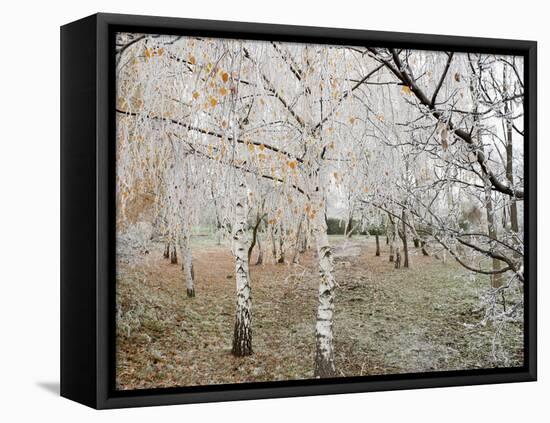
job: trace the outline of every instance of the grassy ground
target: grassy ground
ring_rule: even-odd
[[[315,316],[317,300],[318,271],[312,250],[302,256],[299,265],[268,264],[251,267],[253,307],[253,356],[235,359],[230,353],[235,305],[233,261],[228,246],[218,246],[211,240],[201,237],[195,241],[194,259],[197,297],[189,299],[185,296],[185,285],[180,267],[162,259],[162,245],[146,254],[135,264],[118,263],[117,292],[117,384],[120,389],[131,389],[312,378],[313,373]],[[432,257],[424,257],[413,248],[412,269],[394,269],[388,258],[387,247],[382,245],[382,257],[374,257],[374,241],[356,238],[350,240],[332,236],[338,285],[335,304],[335,340],[336,366],[340,376],[389,374],[444,370],[468,369],[522,365],[522,324],[508,324],[499,339],[500,352],[509,359],[504,362],[493,357],[494,328],[490,325],[470,327],[481,320],[483,311],[479,311],[479,295],[490,284],[486,279],[468,280],[459,266],[450,262],[446,264]]]

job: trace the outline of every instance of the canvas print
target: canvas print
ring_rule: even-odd
[[[124,390],[454,371],[522,367],[524,362],[524,69],[523,57],[475,53],[265,41],[119,32],[116,41],[116,389]]]

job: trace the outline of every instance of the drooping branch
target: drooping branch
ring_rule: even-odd
[[[288,102],[274,87],[270,79],[263,72],[259,72],[263,80],[267,85],[267,90],[276,98],[291,115],[302,128],[305,128],[305,123],[302,117],[297,114],[295,110]],[[243,47],[244,56],[248,59],[255,65],[257,65],[256,61],[252,57],[247,49]]]
[[[136,117],[144,117],[151,120],[155,120],[173,124],[184,128],[190,131],[196,132],[201,134],[215,137],[221,139],[226,139],[229,141],[234,141],[231,136],[226,137],[222,134],[218,132],[197,127],[175,119],[153,115],[153,116],[148,113],[144,114],[140,113],[127,111],[117,108],[115,112],[125,115]],[[252,144],[258,147],[262,146],[266,149],[278,154],[282,154],[292,160],[296,160],[298,162],[303,163],[303,159],[274,146],[258,141],[245,140],[238,137],[235,141],[240,144]]]
[[[210,160],[217,161],[227,166],[231,166],[237,169],[256,176],[276,182],[283,184],[286,184],[285,180],[282,179],[275,176],[265,174],[250,168],[246,167],[246,161],[240,164],[234,162],[230,162],[226,161],[222,162],[206,152],[202,151],[198,149],[190,143],[186,142],[186,143],[190,149],[190,153],[196,154],[200,156]],[[286,185],[289,186],[293,189],[309,198],[309,196],[306,191],[295,184]]]
[[[506,263],[507,267],[494,271],[473,267],[464,262],[456,253],[442,238],[437,235],[436,231],[433,229],[427,233],[447,251],[448,251],[455,260],[466,269],[474,272],[489,275],[500,274],[508,271],[512,271],[517,274],[520,280],[523,281],[523,277],[513,262],[508,258],[503,255],[491,250],[485,249],[462,239],[458,236],[453,237],[457,242],[478,252],[489,258],[493,258]],[[395,213],[386,206],[372,201],[361,200],[361,202],[371,205],[387,213],[390,217],[402,221],[402,217],[400,215]],[[413,210],[408,210],[426,225],[431,226],[425,219]],[[402,222],[407,226],[412,229],[411,225],[407,221]],[[403,205],[398,202],[395,203],[402,208]]]
[[[369,48],[369,50],[379,62],[383,63],[400,81],[409,88],[423,106],[429,110],[433,117],[440,121],[443,117],[443,113],[436,109],[435,105],[418,85],[413,78],[407,71],[399,56],[399,53],[394,49],[389,49],[393,59],[393,63],[379,56],[379,52],[373,48]],[[460,128],[456,128],[452,121],[448,120],[447,125],[448,129],[465,142],[475,148],[476,160],[481,168],[483,174],[487,176],[494,189],[502,193],[522,200],[524,196],[523,190],[514,189],[506,183],[501,181],[489,168],[486,157],[482,150],[478,148],[470,133]],[[437,88],[432,99],[436,99],[438,90]]]

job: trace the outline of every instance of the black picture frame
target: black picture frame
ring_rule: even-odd
[[[512,382],[535,381],[537,373],[537,342],[536,300],[537,270],[536,256],[537,240],[536,122],[537,110],[537,43],[530,41],[463,37],[218,21],[98,13],[61,27],[61,395],[96,409],[345,393]],[[114,36],[115,31],[124,31],[186,35],[191,34],[218,37],[384,47],[398,46],[406,48],[523,55],[525,70],[525,221],[526,250],[525,255],[525,299],[524,366],[520,368],[473,370],[309,380],[120,391],[114,389],[115,306],[114,261],[114,180],[115,113]]]

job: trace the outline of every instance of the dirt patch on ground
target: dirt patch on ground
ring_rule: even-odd
[[[133,265],[119,260],[117,282],[117,385],[119,389],[133,389],[312,378],[313,372],[315,318],[317,301],[318,271],[314,252],[310,250],[301,257],[299,265],[271,264],[251,267],[253,310],[253,356],[237,359],[230,354],[235,306],[234,266],[229,247],[200,243],[194,253],[196,298],[186,298],[182,269],[162,258],[162,246],[158,245]],[[411,269],[394,269],[388,258],[387,246],[383,245],[381,257],[375,257],[373,240],[336,238],[331,240],[334,245],[336,276],[339,285],[335,305],[335,338],[336,366],[341,376],[370,375],[522,365],[523,329],[520,324],[510,324],[501,335],[499,345],[506,360],[495,358],[493,352],[494,327],[473,327],[482,317],[478,309],[480,290],[486,289],[488,281],[482,278],[467,282],[462,269],[454,263],[444,264],[432,257],[425,257],[413,248]]]

